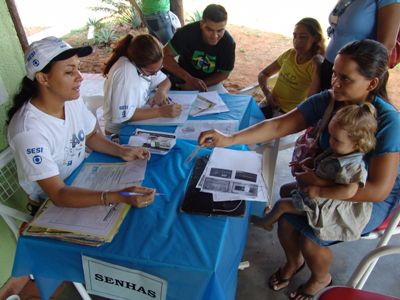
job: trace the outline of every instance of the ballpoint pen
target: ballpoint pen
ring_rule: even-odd
[[[118,193],[120,194],[119,195],[128,197],[131,196],[142,196],[146,194],[142,193],[136,192],[131,192],[123,191]],[[155,193],[155,196],[164,196],[167,194],[161,193]]]
[[[186,159],[185,162],[186,163],[190,163],[191,160],[195,157],[198,152],[202,147],[199,144]],[[208,144],[213,142],[213,139],[211,138],[207,138],[205,142]]]
[[[116,203],[112,204],[112,205],[107,213],[103,219],[103,221],[105,221],[112,215],[113,211],[117,210],[116,209],[116,206],[119,204]]]
[[[172,99],[172,97],[171,99],[168,95],[167,100],[168,104],[175,104],[175,103]]]

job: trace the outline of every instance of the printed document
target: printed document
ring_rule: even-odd
[[[228,134],[232,134],[238,130],[239,122],[238,120],[187,120],[184,124],[176,127],[175,134],[178,138],[181,138],[197,140],[201,132],[208,130],[214,129],[218,130],[223,133]]]
[[[192,105],[196,98],[197,94],[193,93],[169,93],[168,95],[174,103],[180,104],[182,107],[182,111],[180,115],[174,118],[164,118],[166,117],[154,118],[145,120],[129,122],[128,124],[137,125],[146,125],[171,126],[183,124],[188,118]],[[143,107],[151,107],[147,105]]]
[[[195,117],[209,114],[213,114],[225,112],[229,112],[229,109],[224,102],[220,96],[215,90],[210,92],[204,92],[198,93],[192,109],[190,113],[191,116]]]
[[[143,180],[147,164],[147,160],[133,160],[135,161],[116,163],[85,163],[83,167],[71,185],[73,186],[95,190],[115,190],[134,185]]]
[[[245,197],[247,199],[255,201],[266,201],[266,190],[262,174],[262,155],[252,151],[243,151],[221,148],[214,148],[206,167],[197,185],[202,191],[215,194],[226,194],[226,196],[232,196],[232,200],[237,200],[237,196]],[[220,196],[216,196],[216,199],[222,201]],[[229,199],[229,198],[221,198],[225,201]]]

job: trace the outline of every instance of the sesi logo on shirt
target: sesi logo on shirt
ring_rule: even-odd
[[[38,154],[43,152],[43,147],[38,147],[34,148],[27,148],[26,150],[26,154],[29,155],[33,155],[32,159],[33,163],[38,165],[39,164],[42,162],[42,157],[39,155]]]
[[[39,147],[35,148],[28,148],[27,147],[26,152],[29,156],[31,154],[35,154],[42,153],[43,151],[43,147]]]

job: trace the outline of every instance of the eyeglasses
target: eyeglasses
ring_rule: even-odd
[[[154,71],[154,70],[149,71],[144,68],[137,67],[137,68],[139,75],[139,76],[144,77],[148,77],[156,75],[163,67],[162,63],[161,65],[158,69]]]

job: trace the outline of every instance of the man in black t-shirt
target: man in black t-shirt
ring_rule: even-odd
[[[227,13],[223,6],[212,4],[206,7],[201,21],[192,23],[180,28],[169,42],[164,48],[164,69],[169,73],[173,88],[185,90],[197,90],[201,91],[216,90],[220,92],[226,92],[221,82],[227,79],[234,66],[235,56],[235,43],[232,37],[225,29],[227,21]],[[174,58],[179,55],[178,63]]]

